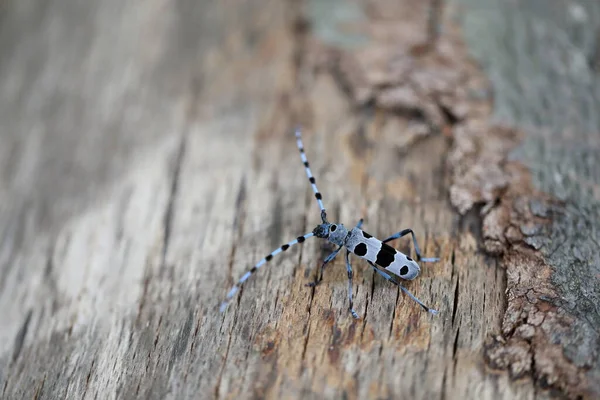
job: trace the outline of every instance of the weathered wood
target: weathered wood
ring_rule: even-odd
[[[519,29],[505,29],[510,23],[524,27],[533,19],[552,20],[552,14],[514,16],[533,5],[493,2],[500,12],[489,14],[471,3],[461,13],[470,48],[492,78],[495,100],[493,109],[484,75],[470,58],[461,33],[451,20],[452,6],[444,5],[444,24],[434,48],[423,46],[428,33],[427,5],[382,1],[360,5],[338,1],[275,2],[111,1],[95,2],[22,0],[3,2],[0,18],[0,303],[0,388],[3,398],[505,398],[547,397],[539,385],[546,383],[563,395],[594,394],[599,358],[593,347],[598,279],[594,253],[598,174],[593,164],[565,150],[545,151],[544,137],[577,147],[557,115],[546,110],[544,99],[552,99],[554,112],[570,102],[558,94],[568,93],[581,101],[575,138],[586,137],[585,157],[597,156],[597,79],[589,65],[585,75],[572,72],[553,93],[547,92],[559,66],[544,68],[543,96],[509,96],[527,85],[518,66],[506,70],[489,60],[517,58],[491,42],[507,36],[521,47]],[[425,255],[442,257],[439,264],[423,265],[421,277],[405,286],[441,313],[430,317],[362,262],[354,259],[355,308],[362,319],[353,321],[347,310],[346,273],[342,256],[326,269],[323,284],[313,289],[305,287],[330,247],[312,239],[280,256],[249,280],[224,316],[217,309],[229,286],[253,263],[281,244],[312,229],[320,220],[290,130],[298,122],[304,125],[306,150],[331,218],[350,225],[364,215],[366,231],[381,237],[411,226]],[[536,250],[535,256],[568,284],[570,276],[556,267],[562,263],[579,266],[584,290],[563,285],[551,304],[574,318],[578,328],[555,339],[567,355],[543,360],[550,373],[531,361],[547,342],[546,331],[535,331],[539,341],[521,338],[526,322],[507,330],[512,313],[523,310],[521,288],[510,272],[521,271],[506,255],[495,259],[480,249],[503,254],[530,254],[508,242],[504,220],[493,220],[469,210],[483,201],[490,212],[515,208],[515,188],[523,177],[505,168],[505,157],[522,139],[518,160],[534,172],[524,195],[529,199],[564,200],[572,212],[562,219],[542,219],[552,230],[514,241],[566,241],[580,252]],[[549,131],[539,136],[529,132],[494,136],[493,112],[519,124],[535,121]],[[553,173],[572,161],[577,180],[554,184]],[[497,155],[488,153],[493,139],[508,140]],[[543,60],[541,53],[519,51],[519,60]],[[486,36],[474,27],[472,17],[488,22]],[[583,221],[592,234],[571,234]],[[564,49],[554,37],[543,49]],[[325,10],[346,9],[341,21]],[[515,342],[528,344],[512,359]],[[470,124],[487,128],[473,138]],[[408,238],[394,245],[411,252]],[[506,347],[489,342],[491,337],[509,341]],[[594,29],[590,18],[577,33]],[[485,361],[510,371],[490,371]],[[471,179],[481,167],[484,180]],[[553,290],[559,283],[545,279]]]
[[[523,2],[519,5],[493,1],[479,2],[465,1],[465,33],[475,55],[485,68],[494,86],[495,121],[521,129],[519,145],[509,152],[511,145],[500,150],[511,160],[499,166],[509,179],[504,191],[487,215],[482,215],[484,244],[488,251],[501,255],[501,263],[507,270],[507,308],[502,327],[502,335],[488,342],[486,357],[491,365],[508,368],[515,377],[530,373],[541,386],[559,390],[570,397],[580,396],[594,398],[600,397],[600,284],[597,223],[600,209],[598,160],[600,155],[600,121],[596,112],[600,109],[600,87],[596,68],[600,26],[600,4],[593,1],[570,3],[551,1],[541,7],[535,2]],[[480,21],[488,21],[484,28]]]

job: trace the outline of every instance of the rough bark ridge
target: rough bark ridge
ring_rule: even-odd
[[[508,5],[492,1],[477,5],[466,1],[465,8],[470,10],[463,23],[474,53],[491,77],[495,95],[494,121],[504,121],[504,128],[493,122],[458,130],[448,163],[454,174],[450,198],[462,214],[477,204],[481,205],[483,245],[487,252],[501,257],[501,263],[507,270],[507,288],[508,304],[500,335],[489,339],[486,345],[486,359],[493,367],[508,368],[515,378],[531,373],[542,387],[554,388],[571,397],[583,396],[592,398],[600,396],[600,312],[600,284],[597,228],[593,221],[597,221],[599,206],[598,186],[600,175],[598,168],[600,129],[599,120],[586,112],[600,106],[599,78],[594,70],[595,27],[586,25],[600,14],[600,7],[592,2],[568,6],[552,1],[543,10],[527,3]],[[490,14],[499,16],[495,24],[511,20],[513,29],[493,36],[480,29],[481,20],[474,24],[476,17],[493,24]],[[576,68],[565,69],[565,64],[583,58],[591,61]],[[505,125],[525,126],[521,134]],[[521,61],[511,67],[502,58]]]

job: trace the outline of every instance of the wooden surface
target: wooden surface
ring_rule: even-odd
[[[597,4],[553,2],[543,13],[537,1],[504,2],[496,0],[443,5],[444,21],[435,48],[424,47],[428,11],[403,2],[279,1],[213,2],[30,0],[0,2],[0,392],[4,398],[498,398],[595,397],[599,392],[599,328],[598,213],[599,153]],[[354,321],[347,312],[346,273],[342,256],[326,269],[322,286],[305,288],[331,247],[314,238],[278,257],[249,281],[224,315],[218,314],[218,303],[244,271],[277,246],[313,229],[320,219],[295,147],[291,129],[299,122],[305,127],[305,147],[331,219],[350,225],[365,216],[365,230],[379,237],[413,227],[425,256],[441,256],[441,263],[422,266],[422,276],[405,286],[441,314],[429,316],[360,260],[354,259],[355,309],[362,318]],[[412,251],[407,239],[393,244],[402,251]]]

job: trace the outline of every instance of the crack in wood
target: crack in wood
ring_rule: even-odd
[[[20,354],[26,337],[33,312],[30,308],[26,316],[24,321],[21,326],[14,340],[12,360],[13,364],[16,362]]]
[[[454,289],[453,305],[451,323],[452,327],[454,327],[455,323],[456,316],[458,311],[459,291],[460,283],[460,276],[457,276],[456,280],[455,291]],[[454,268],[454,263],[452,266],[453,270]]]
[[[83,392],[82,398],[85,398],[85,396],[89,387],[89,385],[92,373],[96,360],[96,358],[93,358],[91,364],[90,368],[86,377],[85,386]]]
[[[36,391],[34,395],[34,400],[38,400],[42,394],[43,390],[46,380],[47,375],[45,373],[43,379],[41,383],[36,389]]]
[[[185,154],[187,141],[187,135],[182,135],[179,141],[179,145],[175,155],[174,163],[171,174],[171,184],[168,196],[167,205],[164,216],[163,223],[163,240],[161,266],[161,270],[165,268],[166,260],[171,238],[172,227],[175,209],[174,208],[175,203],[178,193],[181,175],[181,170]]]

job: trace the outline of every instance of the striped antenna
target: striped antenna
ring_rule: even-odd
[[[231,289],[227,295],[225,301],[223,301],[220,307],[220,311],[221,313],[225,311],[228,305],[231,300],[239,290],[243,283],[253,274],[261,267],[268,262],[275,256],[280,253],[286,251],[290,247],[298,243],[302,243],[308,238],[312,237],[313,233],[311,232],[297,238],[289,243],[285,244],[278,248],[262,259],[253,267],[244,274],[239,280]]]
[[[304,148],[301,136],[301,131],[299,127],[295,129],[295,133],[297,142],[297,146],[299,150],[302,161],[304,165],[306,174],[308,178],[317,201],[321,211],[321,217],[324,223],[326,221],[326,210],[324,207],[322,200],[322,196],[318,189],[316,185],[316,181],[310,169],[309,163],[305,154]]]

